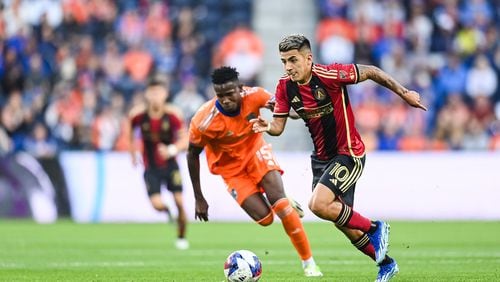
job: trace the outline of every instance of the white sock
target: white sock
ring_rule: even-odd
[[[303,268],[308,267],[306,266],[313,264],[311,265],[315,265],[315,262],[313,257],[310,257],[310,258],[306,260],[302,260],[302,264]]]

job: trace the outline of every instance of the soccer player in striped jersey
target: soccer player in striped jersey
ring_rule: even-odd
[[[137,166],[139,162],[134,145],[135,138],[134,129],[140,129],[142,142],[142,161],[145,167],[144,178],[148,195],[153,208],[159,211],[167,213],[170,221],[172,220],[169,207],[164,202],[161,197],[161,185],[166,183],[166,187],[172,194],[178,211],[177,224],[177,239],[174,245],[179,249],[184,250],[189,248],[189,243],[186,238],[186,229],[187,221],[182,194],[183,187],[178,164],[176,158],[178,153],[187,149],[188,141],[187,131],[183,121],[182,115],[179,110],[166,102],[169,93],[165,82],[161,79],[152,79],[148,84],[145,91],[146,102],[131,109],[129,115],[130,128],[129,133],[130,145],[129,149],[133,164]]]
[[[227,190],[234,199],[254,221],[262,226],[267,226],[273,223],[275,214],[279,217],[286,233],[289,237],[301,260],[305,276],[310,277],[322,276],[321,271],[314,261],[308,238],[304,229],[298,213],[293,208],[294,203],[287,198],[284,191],[281,175],[282,171],[275,159],[270,144],[266,143],[261,133],[253,133],[251,119],[259,116],[260,109],[266,107],[271,97],[270,93],[259,87],[246,87],[239,82],[237,69],[229,67],[221,67],[214,70],[212,74],[212,82],[217,96],[205,103],[197,112],[192,119],[189,128],[189,144],[187,158],[188,167],[193,187],[195,199],[195,218],[204,221],[208,221],[208,204],[204,197],[201,189],[199,155],[204,149],[210,172],[221,176],[227,186]]]
[[[426,111],[426,107],[420,102],[420,95],[416,92],[407,89],[386,73],[374,66],[355,64],[335,64],[326,65],[314,64],[309,40],[301,35],[291,35],[284,38],[279,44],[279,51],[286,75],[279,80],[276,91],[273,120],[269,122],[260,117],[251,121],[255,132],[265,132],[276,137],[283,132],[291,107],[304,120],[313,141],[314,149],[311,159],[313,175],[313,191],[309,204],[311,211],[320,218],[333,222],[349,239],[355,247],[375,261],[379,267],[377,281],[387,281],[399,271],[396,261],[387,255],[390,225],[382,221],[373,221],[353,210],[355,185],[363,170],[365,159],[365,146],[355,126],[354,116],[349,100],[346,85],[361,82],[369,79],[391,90],[412,106]]]

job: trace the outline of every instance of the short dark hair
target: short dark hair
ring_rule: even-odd
[[[304,48],[311,50],[311,46],[310,42],[304,35],[298,34],[293,34],[287,36],[280,41],[279,46],[279,51],[282,52],[286,52],[292,50],[299,50],[299,51]]]
[[[239,76],[239,74],[235,68],[227,66],[223,66],[218,68],[213,71],[211,77],[213,85],[214,84],[223,84],[232,81],[237,81]]]
[[[146,85],[146,87],[150,88],[148,87],[162,86],[166,88],[168,88],[168,83],[166,79],[156,76],[158,77],[153,77],[149,79]]]

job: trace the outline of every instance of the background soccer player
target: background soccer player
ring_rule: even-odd
[[[291,107],[304,120],[313,140],[314,150],[311,157],[313,176],[313,193],[308,206],[314,214],[323,219],[331,221],[348,237],[354,246],[374,260],[380,266],[377,281],[387,281],[399,271],[395,260],[386,255],[388,246],[389,225],[381,221],[373,222],[353,210],[355,185],[363,170],[365,161],[365,147],[355,126],[354,116],[349,101],[346,84],[354,84],[369,79],[391,90],[412,106],[426,110],[420,102],[420,97],[417,92],[406,89],[386,73],[376,67],[356,64],[338,64],[324,65],[314,64],[309,40],[301,35],[291,35],[283,39],[279,44],[280,57],[287,75],[279,80],[275,95],[276,101],[272,123],[260,118],[252,120],[254,132],[267,132],[271,135],[279,135],[283,132]]]
[[[258,116],[261,108],[265,107],[271,96],[267,91],[256,87],[252,88],[241,86],[236,69],[228,67],[222,67],[215,70],[212,75],[212,82],[217,96],[203,105],[192,119],[189,129],[189,145],[187,159],[190,176],[193,186],[195,198],[195,218],[208,222],[208,205],[202,193],[199,174],[200,170],[199,155],[205,148],[208,165],[211,173],[221,175],[227,186],[227,190],[247,214],[260,225],[267,226],[272,223],[276,213],[281,220],[284,228],[301,259],[306,276],[323,276],[314,261],[308,239],[297,212],[295,212],[285,194],[281,177],[282,170],[274,158],[270,145],[265,142],[261,133],[254,133],[249,120]]]
[[[186,225],[187,221],[182,196],[182,183],[176,156],[178,152],[186,150],[188,143],[188,138],[180,111],[165,102],[169,94],[165,82],[159,79],[155,79],[149,82],[145,91],[146,104],[132,108],[129,115],[130,121],[130,152],[133,164],[137,166],[138,162],[136,151],[134,147],[134,128],[140,128],[143,146],[142,157],[145,168],[144,179],[151,204],[156,210],[166,212],[172,221],[168,206],[162,201],[160,190],[162,184],[166,184],[167,189],[172,193],[178,211],[177,224],[177,239],[175,244],[178,249],[186,249],[190,247],[186,237]]]

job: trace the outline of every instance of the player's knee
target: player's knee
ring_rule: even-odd
[[[165,206],[162,204],[160,204],[152,202],[152,205],[155,210],[160,211],[165,211]]]
[[[154,209],[158,211],[164,211],[166,210],[166,206],[165,205],[162,201],[155,198],[151,198],[151,203]]]
[[[257,221],[258,224],[262,226],[268,226],[272,224],[274,219],[274,214],[271,212],[263,218]]]
[[[308,206],[311,211],[317,216],[323,218],[324,218],[327,213],[327,205],[324,204],[324,203],[317,201],[310,201]]]

